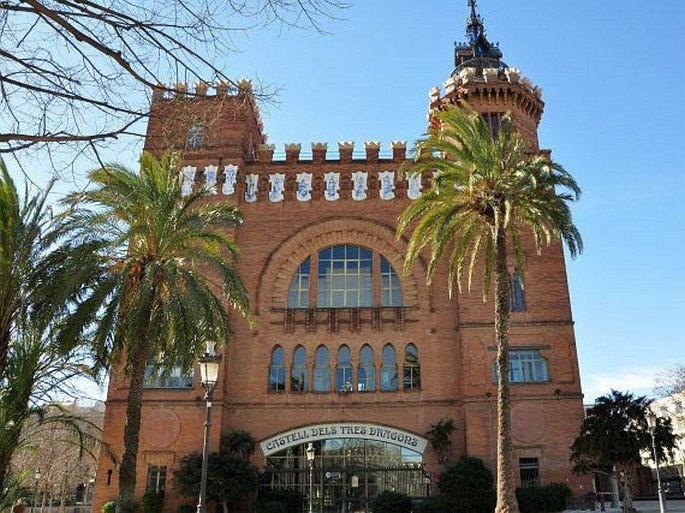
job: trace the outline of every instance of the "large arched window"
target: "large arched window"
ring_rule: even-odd
[[[270,391],[285,391],[285,374],[284,351],[282,347],[277,346],[272,350],[271,363],[269,369],[269,379],[268,386]]]
[[[330,392],[330,378],[329,355],[328,349],[324,346],[320,346],[316,352],[314,372],[314,391],[319,392]]]
[[[360,352],[360,357],[358,369],[358,376],[357,387],[360,392],[375,391],[375,380],[376,374],[375,370],[373,349],[368,345],[364,345]]]
[[[353,370],[351,358],[351,352],[348,346],[344,345],[339,348],[338,353],[336,369],[336,391],[342,391],[349,392],[353,391]]]
[[[420,368],[418,350],[414,344],[408,344],[405,349],[405,358],[403,366],[403,389],[420,389]]]
[[[389,261],[382,255],[362,246],[348,244],[331,246],[322,249],[301,263],[291,280],[288,295],[288,308],[310,308],[310,290],[313,286],[311,272],[312,267],[316,267],[316,290],[312,297],[316,297],[316,308],[361,308],[374,306],[374,297],[380,297],[380,307],[398,307],[403,305],[400,279]],[[380,277],[374,277],[374,268],[380,269]]]
[[[293,363],[291,371],[291,391],[300,392],[305,392],[308,388],[308,371],[306,357],[306,351],[304,347],[298,346],[295,350],[293,358]]]
[[[402,306],[402,295],[399,277],[389,262],[381,255],[380,259],[381,281],[381,306],[393,307]]]
[[[288,303],[290,308],[309,308],[310,269],[310,258],[307,258],[298,268],[291,282],[289,290]]]
[[[372,252],[367,248],[351,245],[341,245],[325,248],[318,253],[318,263],[317,306],[337,308],[344,307],[370,307],[373,303]]]
[[[394,347],[390,344],[387,344],[383,349],[381,367],[381,391],[394,391],[398,389],[398,379],[397,372],[396,355]]]

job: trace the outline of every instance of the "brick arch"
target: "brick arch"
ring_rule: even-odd
[[[402,274],[407,245],[405,239],[396,240],[394,228],[378,222],[358,217],[337,217],[331,219],[314,222],[300,230],[295,234],[281,242],[272,252],[267,259],[260,274],[257,290],[256,304],[257,308],[283,307],[287,306],[288,291],[292,277],[298,267],[308,256],[325,247],[342,244],[354,244],[364,246],[382,254],[399,274],[402,286],[403,302],[404,306],[419,306],[418,280],[425,275],[425,264],[421,259],[409,275]]]

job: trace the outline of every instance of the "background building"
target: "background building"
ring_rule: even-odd
[[[395,238],[396,219],[410,201],[430,186],[430,176],[401,176],[399,171],[407,156],[406,141],[393,141],[387,157],[378,142],[365,142],[360,153],[352,142],[339,142],[336,153],[323,143],[311,144],[311,158],[301,157],[301,144],[285,145],[286,160],[273,161],[274,147],[267,144],[250,84],[242,81],[237,89],[218,83],[215,94],[208,96],[206,86],[197,86],[194,95],[155,93],[145,149],[158,153],[168,147],[184,148],[186,187],[209,186],[212,200],[238,202],[246,220],[234,235],[243,252],[240,269],[250,293],[257,326],[253,331],[237,319],[234,337],[223,349],[222,377],[216,391],[210,450],[217,450],[221,433],[245,429],[261,442],[254,461],[265,471],[264,486],[297,487],[306,495],[308,472],[305,450],[310,441],[316,446],[315,494],[323,511],[364,511],[375,494],[388,488],[419,498],[429,494],[441,467],[425,433],[440,419],[452,419],[458,429],[452,434],[452,457],[478,456],[494,469],[496,420],[495,350],[492,303],[484,303],[478,286],[449,300],[444,267],[438,271],[431,287],[425,283],[425,261],[420,261],[407,276],[401,274],[407,240]],[[554,244],[537,257],[532,241],[528,239],[525,292],[512,260],[511,332],[512,430],[522,485],[565,481],[577,495],[589,492],[589,480],[571,474],[568,451],[583,419],[582,398],[562,245]],[[511,111],[516,127],[531,140],[532,149],[539,152],[537,128],[544,107],[540,89],[502,61],[502,52],[485,37],[483,24],[473,8],[467,23],[467,43],[455,46],[455,67],[443,88],[429,91],[430,110],[464,98],[486,118],[496,135],[503,113]],[[172,471],[186,453],[201,451],[204,404],[198,376],[176,376],[163,382],[151,378],[145,395],[138,467],[138,493],[167,486]],[[105,440],[120,451],[128,382],[117,373],[111,377],[105,422]],[[96,485],[95,508],[117,495],[117,475],[109,460],[102,458]],[[179,502],[170,491],[165,500],[165,510],[174,512]]]

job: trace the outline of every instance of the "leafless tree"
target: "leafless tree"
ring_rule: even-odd
[[[335,18],[349,4],[339,0],[0,0],[0,154],[29,150],[66,148],[73,156],[87,148],[95,152],[109,142],[130,136],[139,137],[148,111],[152,89],[160,84],[222,81],[236,86],[235,78],[225,72],[226,54],[234,51],[235,36],[273,24],[322,30],[324,20]],[[257,91],[257,95],[267,96],[269,91]]]
[[[678,363],[658,373],[657,373],[655,381],[655,390],[659,395],[664,397],[685,391],[685,365],[681,363]]]

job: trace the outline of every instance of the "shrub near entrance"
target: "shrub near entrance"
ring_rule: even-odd
[[[387,490],[379,494],[373,501],[371,507],[373,513],[411,513],[412,509],[411,501],[407,495]]]

